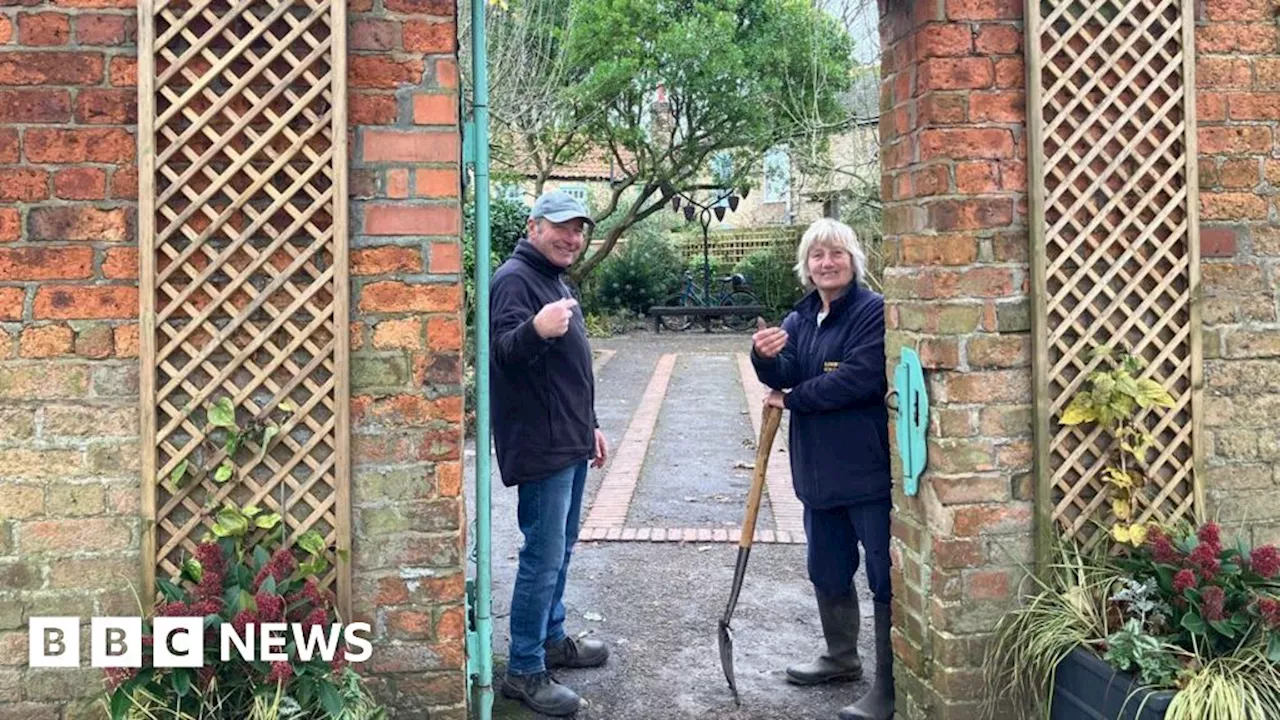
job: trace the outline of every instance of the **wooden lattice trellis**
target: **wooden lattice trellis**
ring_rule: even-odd
[[[139,13],[139,125],[144,511],[149,521],[144,541],[144,568],[148,589],[158,576],[172,576],[212,525],[225,502],[281,513],[290,543],[311,529],[325,537],[331,565],[322,582],[336,590],[343,615],[350,609],[348,345],[345,4],[336,0],[143,0]],[[233,402],[238,428],[260,427],[234,456],[232,478],[219,482],[214,470],[226,459],[225,430],[210,429],[208,408],[225,397]],[[188,468],[176,487],[168,478],[180,467]]]
[[[1174,408],[1146,414],[1140,421],[1156,439],[1147,459],[1152,480],[1134,519],[1166,521],[1198,517],[1204,506],[1195,469],[1199,452],[1201,365],[1198,304],[1192,300],[1199,288],[1194,80],[1193,7],[1188,0],[1028,0],[1029,134],[1036,335],[1037,454],[1041,477],[1040,507],[1042,540],[1054,531],[1092,547],[1108,519],[1109,506],[1100,476],[1112,439],[1097,426],[1065,427],[1057,423],[1061,413],[1101,361],[1090,353],[1095,344],[1128,350],[1148,363],[1142,374],[1164,385],[1176,399]]]

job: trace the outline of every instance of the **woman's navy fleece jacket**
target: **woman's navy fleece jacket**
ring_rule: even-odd
[[[573,296],[561,277],[563,270],[551,263],[526,240],[521,240],[512,256],[495,272],[491,284],[491,407],[496,454],[503,483],[508,486],[541,479],[594,455],[594,431],[598,426],[594,411],[595,392],[591,353],[581,308],[575,308],[567,334],[547,341],[538,336],[532,320],[544,305]]]
[[[785,407],[790,410],[789,451],[796,496],[809,508],[822,509],[888,500],[891,492],[888,433],[887,388],[884,336],[884,297],[868,289],[855,285],[843,296],[832,303],[829,314],[819,326],[816,316],[822,305],[816,290],[803,298],[781,324],[789,335],[786,346],[775,359],[765,359],[752,352],[752,361],[760,381],[777,390],[791,389],[785,396]]]

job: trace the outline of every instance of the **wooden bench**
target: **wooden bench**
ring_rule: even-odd
[[[681,316],[702,318],[706,333],[711,331],[711,319],[720,317],[744,315],[751,316],[763,316],[768,309],[762,305],[723,305],[719,306],[652,306],[647,313],[653,318],[654,332],[661,332],[661,325],[660,318],[665,317]]]

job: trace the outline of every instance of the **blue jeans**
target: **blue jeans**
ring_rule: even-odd
[[[508,672],[513,675],[535,674],[545,670],[545,642],[561,642],[567,636],[563,626],[566,614],[562,599],[572,550],[578,536],[581,506],[588,466],[584,460],[540,480],[519,484],[518,521],[525,540],[519,555],[519,565],[514,587],[510,618],[510,643]]]
[[[889,556],[891,503],[887,500],[883,502],[845,506],[828,509],[805,508],[804,517],[808,546],[808,572],[816,592],[830,598],[848,597],[853,590],[852,582],[859,565],[858,542],[862,544],[866,562],[867,581],[875,602],[886,604],[891,603],[890,560]]]

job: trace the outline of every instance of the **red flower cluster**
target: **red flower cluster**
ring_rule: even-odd
[[[1194,572],[1190,569],[1182,569],[1177,572],[1173,579],[1173,588],[1176,593],[1181,593],[1189,589],[1195,588],[1198,582]]]
[[[286,604],[294,609],[290,614],[290,621],[300,622],[308,614],[307,607],[323,608],[328,609],[332,608],[334,603],[334,595],[329,591],[320,589],[314,577],[307,578],[302,589],[286,596]]]
[[[293,676],[293,669],[291,664],[286,661],[276,661],[271,664],[271,669],[266,679],[269,683],[286,682]]]
[[[1176,565],[1181,564],[1181,555],[1169,537],[1159,528],[1154,528],[1148,532],[1146,543],[1156,563]]]
[[[297,567],[296,560],[291,552],[285,548],[281,548],[274,553],[268,562],[259,572],[255,578],[254,585],[255,592],[269,576],[273,577],[277,583],[281,583],[289,577]]]
[[[329,614],[327,610],[321,607],[316,607],[309,612],[302,622],[303,627],[305,631],[309,631],[314,626],[320,626],[323,628],[329,624]]]
[[[1250,554],[1250,565],[1253,571],[1267,579],[1275,578],[1280,572],[1280,553],[1275,546],[1268,545],[1256,548]]]
[[[1188,562],[1200,571],[1203,578],[1207,581],[1212,580],[1220,572],[1221,563],[1218,557],[1221,548],[1212,544],[1202,542],[1193,551],[1188,558]]]
[[[272,622],[283,622],[285,618],[285,599],[278,595],[260,589],[255,596],[258,617],[265,623]]]
[[[214,599],[220,599],[222,594],[225,565],[220,547],[212,543],[203,543],[197,549],[195,555],[202,568],[202,575],[200,581],[194,591],[194,597],[199,600]]]
[[[1280,629],[1280,601],[1270,597],[1262,597],[1257,604],[1257,608],[1264,621],[1270,629]]]
[[[1210,586],[1202,590],[1203,616],[1206,621],[1220,621],[1225,619],[1225,592],[1222,587],[1214,586]]]
[[[111,667],[104,670],[106,681],[108,691],[113,691],[135,676],[137,672],[137,668],[127,668]]]
[[[218,613],[221,606],[219,601],[214,599],[206,599],[190,604],[179,602],[166,603],[157,607],[155,612],[156,616],[175,617],[201,617]]]
[[[1213,546],[1219,551],[1221,550],[1221,530],[1217,523],[1209,522],[1202,526],[1197,534],[1198,539],[1203,543]]]
[[[248,624],[258,624],[257,614],[250,610],[241,610],[232,620],[232,626],[238,636],[244,638]]]

